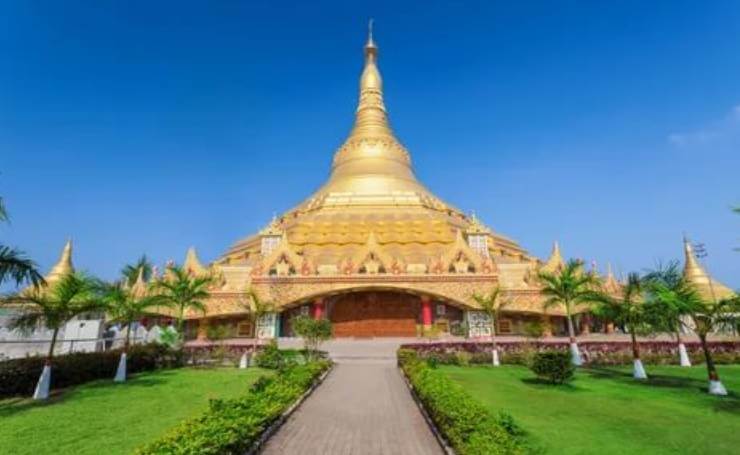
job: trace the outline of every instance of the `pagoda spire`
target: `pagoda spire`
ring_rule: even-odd
[[[565,261],[564,261],[560,251],[559,243],[556,240],[553,244],[552,251],[547,261],[542,265],[540,270],[547,273],[553,273],[560,269],[565,265]]]
[[[44,280],[49,284],[56,282],[64,276],[74,273],[74,268],[72,262],[72,240],[68,239],[63,249],[58,262],[54,265]]]
[[[369,24],[367,41],[364,47],[364,54],[365,58],[363,71],[360,80],[360,89],[358,106],[356,112],[356,120],[350,137],[364,136],[393,136],[387,117],[383,96],[383,87],[382,78],[377,65],[379,50],[373,38],[372,19]]]

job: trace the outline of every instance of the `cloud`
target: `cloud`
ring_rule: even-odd
[[[706,126],[696,130],[687,132],[675,132],[668,135],[667,139],[670,144],[677,147],[688,147],[715,144],[740,137],[740,104],[733,107],[727,114],[720,119],[711,123]]]

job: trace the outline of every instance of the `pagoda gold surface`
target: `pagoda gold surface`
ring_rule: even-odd
[[[531,255],[516,243],[437,197],[415,178],[410,153],[397,138],[390,125],[383,95],[383,82],[378,66],[378,48],[371,36],[364,48],[364,67],[360,78],[358,103],[354,124],[347,138],[335,153],[328,179],[316,192],[292,209],[275,218],[260,232],[236,242],[223,256],[208,267],[203,266],[192,249],[188,251],[184,267],[193,274],[210,273],[214,278],[206,317],[244,314],[244,293],[251,288],[264,300],[274,303],[279,311],[310,302],[320,297],[366,290],[394,290],[431,297],[463,309],[477,309],[473,294],[489,292],[497,284],[506,290],[507,312],[543,314],[538,275],[539,271],[554,272],[564,264],[559,245],[555,244],[551,256],[544,262]],[[621,285],[610,272],[603,283],[616,293]],[[548,315],[564,315],[564,308],[548,309]],[[275,244],[265,251],[266,238]],[[189,318],[203,318],[200,313],[190,313]],[[473,237],[479,241],[475,249],[471,246]]]

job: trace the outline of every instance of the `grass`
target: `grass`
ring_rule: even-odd
[[[98,381],[71,389],[51,398],[48,403],[37,403],[27,399],[0,400],[0,453],[17,454],[129,454],[135,448],[158,437],[184,419],[197,415],[207,408],[208,399],[234,397],[247,392],[249,385],[266,371],[256,369],[199,369],[185,368],[140,374],[123,384],[115,384],[108,380]]]
[[[688,368],[646,365],[650,380],[639,382],[631,379],[631,368],[581,369],[570,385],[554,386],[540,383],[528,369],[519,366],[485,367],[439,367],[494,412],[507,411],[529,433],[533,443],[549,453],[562,454],[690,454],[737,453],[740,441],[740,365],[719,366],[719,374],[730,393],[726,398],[707,395],[706,369],[702,366]]]

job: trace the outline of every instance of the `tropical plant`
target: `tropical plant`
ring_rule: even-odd
[[[0,285],[9,280],[14,281],[16,286],[20,286],[23,282],[31,282],[35,288],[44,283],[44,279],[37,269],[37,265],[20,250],[3,245],[0,245]],[[2,197],[0,197],[0,222],[8,222],[9,218]]]
[[[646,315],[656,330],[669,333],[675,336],[678,349],[680,366],[691,367],[691,362],[681,336],[683,329],[682,321],[687,315],[680,306],[673,305],[669,302],[655,297],[653,291],[657,284],[675,290],[682,282],[683,278],[678,261],[673,260],[665,264],[659,262],[654,269],[646,271],[642,278],[645,298],[645,305]]]
[[[303,339],[306,350],[307,358],[311,360],[316,358],[320,344],[325,341],[331,338],[332,332],[331,322],[327,319],[316,319],[306,316],[299,316],[293,319],[292,324],[293,330]]]
[[[128,285],[132,287],[137,280],[140,273],[142,274],[142,277],[145,282],[149,282],[151,280],[153,271],[153,265],[144,253],[134,264],[126,264],[121,271],[121,273],[125,278]]]
[[[499,355],[496,343],[496,325],[502,309],[509,304],[509,300],[504,298],[502,289],[497,285],[486,295],[473,294],[473,298],[487,315],[490,326],[492,346],[492,363],[495,367],[500,365],[499,359]]]
[[[723,329],[730,325],[737,324],[740,312],[740,300],[737,296],[719,301],[711,301],[703,298],[694,285],[682,279],[676,286],[670,287],[662,283],[654,283],[652,290],[655,299],[661,301],[661,305],[669,310],[672,314],[677,313],[687,315],[693,326],[692,328],[700,340],[705,359],[709,382],[708,390],[710,394],[719,395],[727,395],[727,391],[721,383],[713,358],[707,342],[707,336],[714,331]],[[685,320],[681,319],[681,324],[686,324]]]
[[[563,307],[566,312],[567,326],[569,335],[571,355],[574,365],[579,366],[582,362],[576,339],[572,316],[576,305],[589,304],[593,302],[598,294],[600,283],[597,277],[593,274],[583,270],[582,262],[571,259],[560,269],[554,273],[542,272],[538,275],[542,285],[541,293],[547,298],[543,305],[544,309],[555,307]]]
[[[275,307],[274,303],[270,301],[262,300],[257,292],[253,288],[248,288],[246,291],[247,300],[242,303],[246,310],[252,323],[253,333],[253,342],[251,354],[244,354],[240,363],[240,367],[247,367],[251,362],[252,356],[256,354],[259,334],[258,327],[264,316],[275,311]]]
[[[208,288],[212,281],[211,277],[206,275],[200,276],[192,276],[180,267],[171,265],[163,278],[154,282],[150,290],[157,304],[173,308],[176,313],[175,317],[177,321],[177,332],[182,340],[183,338],[184,319],[186,310],[199,311],[205,315],[207,310],[204,302],[210,295]]]
[[[51,375],[51,368],[54,351],[59,331],[68,321],[81,314],[100,310],[105,306],[99,294],[99,282],[95,279],[81,273],[74,273],[62,276],[60,280],[49,287],[33,288],[12,300],[23,305],[23,311],[11,321],[11,328],[30,331],[42,324],[52,330],[52,337],[43,370],[33,399],[47,399]]]
[[[626,328],[631,338],[633,357],[633,378],[638,379],[648,379],[640,357],[640,346],[636,338],[638,334],[646,334],[651,332],[652,327],[649,323],[645,306],[642,296],[642,287],[643,281],[638,273],[630,273],[627,278],[627,282],[622,288],[619,296],[615,297],[606,292],[600,292],[596,294],[593,310],[596,315]]]
[[[124,347],[120,357],[119,367],[115,377],[116,382],[125,382],[127,373],[127,352],[129,347],[131,330],[134,322],[138,321],[148,314],[148,310],[157,305],[158,299],[154,296],[147,295],[144,291],[127,284],[128,280],[126,277],[120,282],[101,285],[102,298],[110,322],[124,324],[126,328]],[[140,275],[143,281],[143,270]]]

